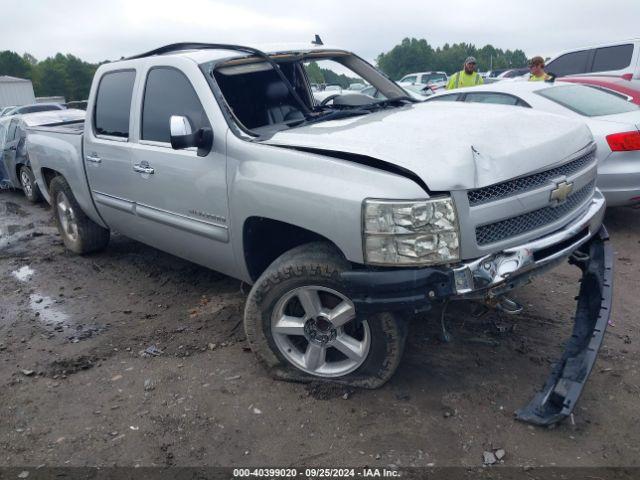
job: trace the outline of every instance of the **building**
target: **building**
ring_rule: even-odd
[[[22,105],[35,103],[35,96],[31,80],[8,76],[0,76],[0,108],[7,106]]]

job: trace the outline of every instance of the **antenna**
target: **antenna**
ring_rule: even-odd
[[[318,34],[315,34],[315,38],[311,43],[314,45],[319,45],[317,46],[325,45]]]

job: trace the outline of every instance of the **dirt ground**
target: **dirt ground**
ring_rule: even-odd
[[[385,387],[374,392],[280,382],[270,379],[245,344],[241,319],[247,285],[115,234],[106,252],[81,258],[66,252],[51,220],[49,207],[29,205],[20,192],[0,192],[0,466],[289,466],[482,466],[484,451],[503,447],[507,466],[640,466],[640,281],[640,210],[620,209],[609,211],[606,220],[614,246],[616,262],[614,312],[597,364],[571,420],[553,429],[537,428],[513,420],[513,412],[526,403],[543,382],[570,331],[579,272],[566,264],[514,293],[526,308],[519,317],[500,318],[494,312],[479,319],[470,318],[467,304],[451,309],[447,317],[454,340],[446,345],[439,341],[438,310],[412,321],[407,352],[395,376]]]

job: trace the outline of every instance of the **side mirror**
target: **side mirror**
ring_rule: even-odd
[[[197,155],[202,157],[208,155],[213,146],[213,132],[211,128],[203,127],[192,133],[191,123],[188,118],[183,116],[174,115],[170,117],[170,139],[172,148],[178,150],[193,147],[197,147]]]

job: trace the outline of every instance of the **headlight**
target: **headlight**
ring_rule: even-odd
[[[365,200],[363,207],[364,248],[366,263],[381,265],[426,265],[448,263],[459,260],[459,233],[454,205],[450,196],[420,201]]]

